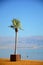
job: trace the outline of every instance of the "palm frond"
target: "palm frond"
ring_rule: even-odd
[[[13,25],[9,25],[11,26],[7,26],[13,28],[14,30],[14,26]]]
[[[14,27],[20,29],[21,28],[21,24],[19,20],[17,19],[13,19],[12,22]]]

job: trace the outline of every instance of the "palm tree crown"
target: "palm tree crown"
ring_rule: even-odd
[[[17,19],[13,19],[12,22],[13,25],[10,26],[11,28],[16,29],[22,29],[21,26],[21,24],[19,20]]]

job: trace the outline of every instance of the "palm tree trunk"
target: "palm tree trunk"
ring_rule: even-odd
[[[16,30],[15,32],[15,50],[14,54],[16,55],[17,51],[16,53],[17,43],[17,38],[18,34],[17,36],[18,32]]]

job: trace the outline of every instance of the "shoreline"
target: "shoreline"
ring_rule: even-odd
[[[11,60],[7,58],[8,59],[4,58],[0,58],[0,65],[43,65],[43,61],[37,60],[25,60],[15,61],[11,62],[13,61],[9,61]]]

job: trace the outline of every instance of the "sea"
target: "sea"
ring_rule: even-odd
[[[21,59],[24,60],[43,60],[43,36],[34,36],[32,37],[27,37],[19,38],[18,41],[17,45],[18,43],[17,47],[18,46],[16,50],[17,54],[20,54],[21,55]],[[14,43],[15,41],[13,37],[0,37],[0,58],[10,58],[10,56],[12,53],[13,55],[15,51],[13,47],[16,47],[14,46],[15,44]]]
[[[24,60],[43,60],[43,49],[39,48],[41,49],[35,49],[23,48],[18,48],[17,50],[17,54],[20,54],[21,55],[21,59]],[[0,58],[10,58],[10,55],[13,54],[14,54],[14,49],[0,49]]]

